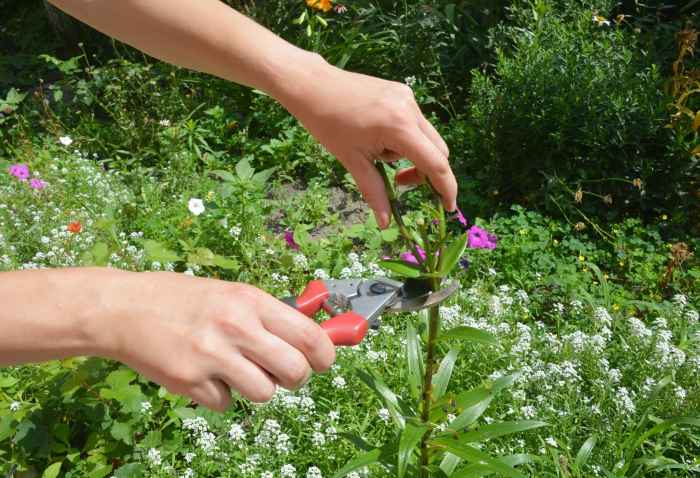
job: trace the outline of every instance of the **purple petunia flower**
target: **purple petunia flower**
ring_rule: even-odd
[[[415,264],[419,264],[419,262],[415,256],[413,252],[404,252],[400,254],[400,259],[406,262]],[[421,262],[426,260],[426,254],[424,250],[420,246],[416,246],[419,254],[421,258]]]
[[[297,251],[301,248],[299,246],[295,241],[293,236],[293,232],[289,230],[286,230],[284,234],[285,238],[285,240],[290,248],[296,251]]]
[[[467,219],[465,217],[462,212],[458,207],[456,210],[449,214],[451,214],[451,215],[450,219],[455,220],[456,220],[466,229],[468,225]]]
[[[475,225],[467,231],[468,237],[468,244],[469,248],[478,249],[488,249],[492,250],[496,248],[497,238],[495,235],[491,234]]]
[[[46,187],[47,183],[44,181],[38,178],[32,178],[30,181],[30,187],[35,190],[42,190]]]
[[[26,181],[30,175],[29,166],[23,163],[18,163],[13,165],[9,169],[9,174],[16,177],[21,181]]]

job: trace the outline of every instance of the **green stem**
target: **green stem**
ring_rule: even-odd
[[[428,446],[428,442],[432,434],[432,427],[430,427],[430,412],[432,405],[432,399],[433,385],[432,383],[433,371],[436,365],[435,349],[438,335],[440,322],[439,305],[429,309],[429,328],[423,388],[421,415],[421,422],[429,427],[421,439],[420,448],[420,474],[421,478],[429,478],[428,466],[430,461],[430,451]],[[437,291],[440,286],[440,279],[434,278],[430,280],[432,290]]]

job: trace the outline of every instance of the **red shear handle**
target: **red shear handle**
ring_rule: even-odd
[[[299,297],[290,297],[282,299],[281,300],[302,313],[310,317],[317,313],[321,308],[323,304],[330,296],[328,289],[322,280],[314,280],[309,283]]]
[[[364,317],[354,312],[350,311],[335,316],[320,325],[327,333],[336,346],[351,346],[359,344],[366,335],[368,328],[368,322]]]

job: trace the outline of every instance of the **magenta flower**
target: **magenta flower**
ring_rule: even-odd
[[[495,235],[491,234],[475,225],[467,230],[468,238],[468,247],[474,249],[488,249],[492,250],[496,248],[497,238]]]
[[[466,229],[468,225],[467,219],[465,217],[462,212],[458,207],[456,210],[449,214],[451,214],[451,215],[450,219],[455,220],[456,220]]]
[[[29,178],[30,174],[28,165],[22,163],[18,163],[13,165],[9,167],[9,174],[16,177],[21,181],[25,181]]]
[[[419,262],[413,253],[408,251],[400,254],[399,258],[405,262],[416,264],[419,264]],[[426,260],[426,254],[424,250],[420,246],[416,246],[416,247],[421,258],[421,262]]]
[[[30,181],[30,187],[35,190],[42,190],[46,187],[47,183],[44,181],[38,178],[32,178]]]
[[[301,248],[299,246],[295,241],[293,236],[293,232],[289,230],[286,230],[284,234],[285,234],[285,240],[290,248],[296,251],[297,251]]]

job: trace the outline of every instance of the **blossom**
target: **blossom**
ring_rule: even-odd
[[[81,232],[82,228],[80,221],[74,221],[70,223],[69,223],[67,227],[66,226],[67,231],[76,234]]]
[[[415,264],[419,264],[419,262],[415,256],[412,252],[404,252],[400,254],[400,259],[406,262]],[[422,263],[426,258],[426,254],[424,250],[419,246],[415,246],[420,256]]]
[[[288,246],[295,251],[300,249],[299,245],[295,242],[293,232],[290,230],[286,230],[284,234],[285,240]]]
[[[30,181],[30,187],[35,190],[43,190],[46,186],[46,182],[38,178],[32,178]]]
[[[468,248],[479,249],[477,248],[494,250],[496,246],[497,240],[495,235],[491,234],[475,225],[467,231],[468,237]]]
[[[458,207],[456,210],[449,214],[451,214],[450,220],[451,219],[456,220],[466,229],[468,225],[467,219],[465,217],[462,212]]]
[[[70,146],[73,142],[72,138],[69,136],[61,136],[60,138],[59,136],[59,141],[62,145],[66,146]]]
[[[30,174],[28,165],[23,163],[19,163],[12,165],[9,169],[9,174],[17,178],[22,181],[26,181],[29,177]]]
[[[310,7],[324,12],[328,12],[332,7],[332,0],[306,0],[306,4]]]
[[[348,9],[347,8],[345,5],[339,4],[334,7],[334,9],[335,13],[340,14],[346,13]]]
[[[14,401],[10,404],[10,408],[9,406],[11,412],[15,412],[19,410],[21,407],[21,403],[17,401]]]
[[[148,451],[147,458],[150,463],[155,466],[160,465],[162,461],[161,455],[159,450],[154,448],[150,448]]]
[[[198,216],[205,211],[205,207],[202,200],[198,198],[191,198],[188,203],[188,208],[190,212],[196,216]]]

